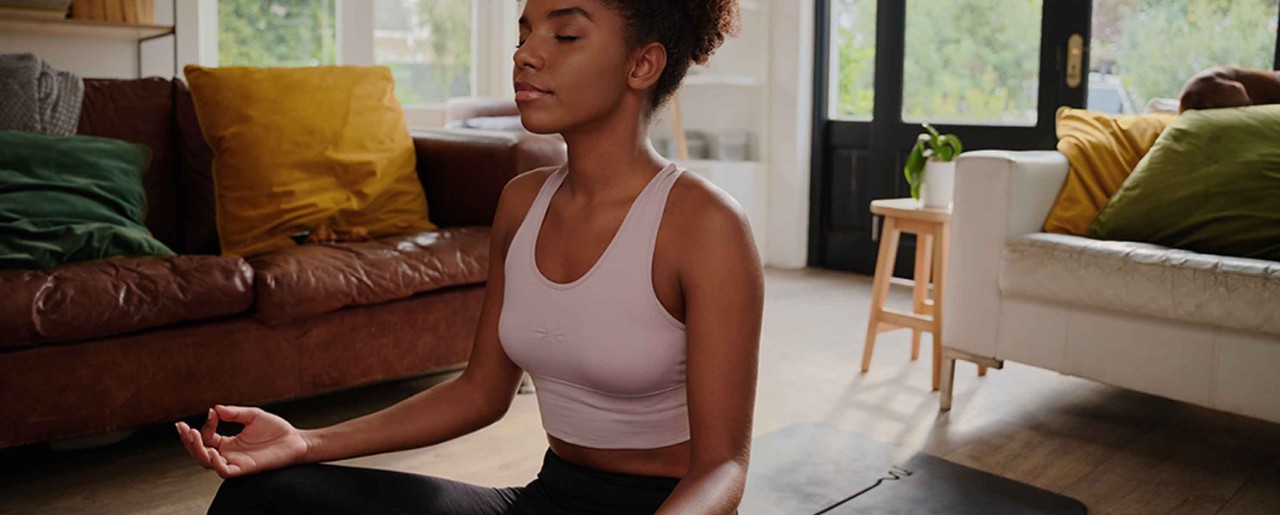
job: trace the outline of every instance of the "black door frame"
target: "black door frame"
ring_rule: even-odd
[[[871,150],[866,165],[871,170],[891,170],[899,168],[893,149],[905,142],[913,142],[920,129],[918,125],[905,123],[901,120],[905,41],[906,0],[877,0],[874,84],[875,93],[872,121],[866,122],[828,119],[829,95],[831,24],[830,0],[815,0],[815,31],[810,190],[807,266],[849,269],[869,274],[874,270],[875,246],[859,245],[870,249],[851,253],[847,251],[833,260],[827,234],[833,232],[828,197],[833,183],[832,149],[862,141]],[[1084,37],[1083,71],[1088,77],[1092,0],[1044,0],[1041,30],[1040,79],[1036,130],[1028,131],[1026,127],[984,127],[975,133],[972,126],[937,124],[942,131],[970,131],[965,137],[966,150],[989,149],[1029,150],[1055,148],[1056,140],[1053,136],[1054,112],[1060,105],[1084,107],[1088,84],[1072,89],[1062,80],[1066,59],[1066,41],[1069,34],[1078,33]],[[903,182],[899,174],[864,173],[864,184],[850,184],[851,188],[875,196],[885,196],[884,192],[902,193]],[[911,276],[914,241],[905,237],[899,249],[895,276]],[[866,222],[844,231],[848,237],[872,240],[874,221],[866,212]],[[1275,67],[1280,70],[1280,38],[1276,38]]]
[[[875,245],[861,245],[863,250],[844,256],[839,263],[829,263],[827,232],[832,231],[827,196],[833,174],[828,168],[831,149],[863,142],[869,150],[868,173],[853,172],[864,182],[851,184],[852,188],[876,198],[902,194],[905,183],[899,174],[869,172],[899,169],[898,157],[894,149],[915,141],[920,125],[901,121],[907,9],[905,0],[878,0],[876,11],[876,45],[873,87],[875,91],[872,121],[864,122],[829,119],[830,1],[816,0],[814,102],[812,114],[812,131],[808,265],[850,269],[868,274],[874,269]],[[965,131],[966,149],[1022,149],[1053,148],[1053,113],[1059,105],[1083,106],[1086,87],[1068,88],[1062,78],[1065,64],[1067,35],[1078,32],[1088,41],[1092,0],[1045,0],[1041,20],[1040,63],[1036,127],[1030,131],[1025,127],[983,127],[975,131],[975,126],[936,124],[943,131]],[[914,256],[914,239],[904,238],[900,246],[895,275],[910,277]],[[867,212],[865,222],[856,227],[848,236],[873,243],[874,221]],[[1087,46],[1084,61],[1087,70]],[[867,198],[858,204],[870,203]]]

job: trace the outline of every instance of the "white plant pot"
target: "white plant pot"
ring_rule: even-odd
[[[953,196],[955,176],[955,161],[946,162],[930,160],[926,162],[923,174],[922,183],[920,187],[920,199],[923,206],[927,208],[944,209],[950,209]]]

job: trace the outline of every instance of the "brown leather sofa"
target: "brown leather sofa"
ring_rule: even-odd
[[[146,222],[153,234],[180,255],[168,258],[127,258],[78,263],[47,270],[0,270],[0,448],[99,433],[200,414],[215,403],[261,404],[424,374],[461,365],[469,356],[487,276],[489,229],[501,189],[512,176],[532,168],[563,162],[566,153],[560,140],[527,134],[444,129],[414,134],[419,176],[426,190],[431,220],[441,227],[438,231],[360,243],[306,245],[247,259],[219,255],[212,194],[211,153],[200,134],[189,92],[183,82],[151,78],[136,80],[87,80],[79,133],[146,143],[154,152],[144,183],[149,198]]]

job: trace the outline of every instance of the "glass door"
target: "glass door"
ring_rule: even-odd
[[[1213,65],[1230,65],[1259,69],[1280,69],[1280,43],[1277,39],[1279,0],[818,0],[816,76],[828,78],[815,85],[809,252],[809,265],[873,274],[880,226],[868,210],[873,199],[909,196],[909,190],[900,168],[923,120],[961,137],[967,150],[994,148],[1016,150],[1055,149],[1054,111],[1064,105],[1120,114],[1176,109],[1180,90],[1190,76]],[[904,236],[894,275],[909,277],[913,268],[914,240]]]
[[[868,210],[871,200],[911,195],[901,167],[924,122],[960,137],[967,149],[1052,149],[1055,145],[1053,113],[1061,105],[1084,106],[1087,49],[1083,43],[1089,39],[1090,2],[1083,0],[820,0],[817,8],[819,19],[817,77],[828,77],[816,85],[815,98],[809,265],[873,274],[880,226]],[[914,239],[904,236],[899,252],[896,275],[909,277],[913,267]]]

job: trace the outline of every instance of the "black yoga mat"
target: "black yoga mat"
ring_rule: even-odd
[[[896,447],[818,424],[800,424],[786,427],[755,439],[748,481],[740,511],[743,515],[766,514],[865,514],[878,515],[901,514],[1086,514],[1088,509],[1077,500],[921,453],[912,455]]]

